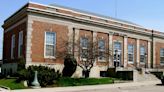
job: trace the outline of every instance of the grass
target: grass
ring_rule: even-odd
[[[21,83],[14,82],[17,80],[15,79],[0,79],[0,86],[2,86],[9,87],[11,90],[16,89],[25,89],[26,88],[21,81]]]
[[[87,85],[91,85],[106,84],[112,84],[114,81],[114,79],[110,78],[86,78],[88,79],[82,78],[60,78],[57,82],[57,86],[63,87],[70,86],[78,86]]]
[[[91,85],[106,84],[111,84],[115,81],[114,80],[113,78],[85,78],[87,79],[83,78],[60,78],[59,81],[58,79],[54,85],[46,86],[49,87],[57,87],[55,86],[60,87],[75,86]],[[8,87],[12,90],[17,89],[23,89],[28,88],[23,85],[23,82],[19,83],[16,82],[16,79],[0,79],[0,86],[3,86]]]

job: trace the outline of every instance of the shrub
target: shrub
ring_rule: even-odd
[[[20,70],[25,69],[25,59],[23,58],[19,58],[21,59],[17,59],[17,62],[18,66],[17,71],[22,71]]]
[[[67,55],[64,59],[64,68],[62,72],[63,76],[66,77],[71,77],[76,70],[77,64],[76,59],[71,55]]]
[[[48,67],[42,66],[29,66],[28,68],[23,70],[19,71],[18,76],[19,74],[19,77],[17,81],[18,82],[22,81],[23,80],[27,80],[28,85],[31,86],[32,81],[33,83],[34,77],[34,71],[38,71],[38,80],[41,86],[44,87],[48,85],[50,85],[54,84],[54,80],[58,80],[56,79],[60,78],[61,75],[58,70],[56,73],[55,69],[52,69]]]

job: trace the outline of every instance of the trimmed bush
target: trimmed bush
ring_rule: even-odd
[[[32,81],[33,83],[34,77],[34,71],[38,71],[38,80],[41,86],[43,87],[54,84],[55,80],[56,80],[61,77],[61,75],[58,70],[56,73],[55,69],[52,69],[48,67],[42,66],[29,66],[28,68],[23,70],[19,71],[18,76],[19,74],[19,77],[17,81],[18,82],[22,81],[23,80],[27,80],[28,85],[31,86]]]
[[[76,70],[77,64],[76,59],[71,55],[67,55],[64,59],[64,68],[62,72],[63,77],[71,77]]]

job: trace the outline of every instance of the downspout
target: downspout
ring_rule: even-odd
[[[154,56],[153,57],[154,49],[154,30],[152,30],[152,34],[151,39],[152,40],[151,47],[151,68],[153,68],[153,64]]]
[[[72,46],[73,48],[72,53],[73,51],[72,55],[73,53],[73,57],[75,57],[75,53],[74,55],[75,51],[75,28],[73,28],[73,41]]]

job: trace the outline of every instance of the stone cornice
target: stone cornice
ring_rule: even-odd
[[[40,9],[31,7],[29,7],[27,11],[30,12],[41,14],[46,15],[58,17],[71,20],[75,21],[80,22],[86,23],[99,26],[113,28],[111,29],[116,29],[124,31],[131,32],[144,35],[151,36],[152,35],[151,32],[148,31],[148,32],[140,30],[138,30],[130,28],[120,26],[116,25],[113,25],[108,23],[104,23],[99,21],[87,19],[79,17],[75,17],[70,15],[57,12],[55,12],[47,10]]]
[[[26,3],[28,4],[26,4],[20,9],[15,13],[7,19],[6,18],[4,25],[3,24],[4,29],[7,25],[7,27],[13,24],[19,20],[22,18],[20,17],[27,15],[27,12],[29,12],[45,15],[49,16],[53,16],[62,18],[67,19],[78,22],[85,23],[98,26],[105,27],[109,28],[116,29],[128,32],[140,34],[147,36],[152,36],[152,34],[151,30],[136,26],[123,26],[125,25],[120,22],[116,23],[110,23],[106,21],[92,20],[94,19],[88,18],[84,18],[76,16],[75,16],[68,14],[59,12],[46,9],[42,9],[37,7],[29,7],[29,5],[27,5],[31,3]],[[162,33],[157,32],[153,35],[156,37],[164,38],[164,34],[161,32]],[[43,5],[40,4],[40,5],[45,7],[48,8],[50,7],[55,9],[55,8],[51,6],[47,6]],[[127,25],[129,24],[124,24]]]

